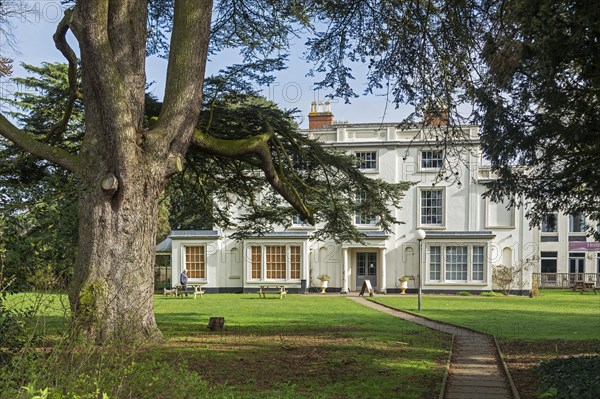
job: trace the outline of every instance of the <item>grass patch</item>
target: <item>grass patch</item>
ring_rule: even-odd
[[[434,319],[471,328],[483,332],[493,334],[499,337],[512,340],[546,340],[553,339],[576,340],[591,340],[600,339],[600,295],[586,294],[571,291],[545,290],[537,297],[533,298],[512,296],[489,298],[477,296],[468,297],[450,296],[423,296],[422,301],[422,310],[421,315]],[[417,297],[377,297],[374,301],[403,310],[417,312]]]
[[[470,328],[499,337],[499,342],[518,390],[523,398],[537,398],[540,392],[548,392],[552,384],[541,380],[535,372],[535,367],[542,362],[579,356],[600,355],[600,296],[564,290],[544,290],[536,298],[508,296],[493,297],[477,296],[468,297],[427,295],[422,298],[422,316]],[[417,297],[377,297],[375,301],[400,309],[417,313]],[[587,385],[580,384],[581,380],[564,379],[567,384],[571,380],[571,390],[587,389]]]
[[[221,294],[206,296],[202,299],[155,296],[155,317],[165,337],[165,342],[147,347],[142,351],[118,351],[119,357],[101,352],[93,356],[76,355],[57,359],[41,356],[1,374],[13,379],[0,384],[1,397],[17,398],[22,387],[36,380],[35,390],[51,386],[50,392],[65,394],[55,398],[93,397],[95,391],[108,393],[110,398],[141,397],[148,391],[151,397],[187,398],[191,395],[179,385],[177,375],[188,372],[187,380],[201,380],[193,397],[264,398],[375,398],[394,397],[417,398],[437,396],[450,346],[450,337],[367,308],[341,297],[324,297],[301,295],[289,295],[282,300],[275,296],[261,299],[256,295]],[[62,296],[49,296],[38,321],[38,330],[49,336],[61,334],[66,324]],[[225,317],[226,331],[212,333],[206,327],[211,316]],[[11,297],[14,305],[25,306],[34,298],[28,294]]]
[[[155,303],[157,321],[173,347],[159,350],[169,352],[176,348],[179,358],[211,381],[224,381],[238,390],[238,397],[318,397],[331,398],[386,397],[402,394],[406,397],[434,397],[441,381],[443,360],[449,349],[449,337],[368,309],[343,298],[289,295],[284,301],[275,296],[262,299],[255,295],[209,295],[200,300],[157,297]],[[212,333],[205,328],[211,316],[225,317],[226,330],[222,333]]]

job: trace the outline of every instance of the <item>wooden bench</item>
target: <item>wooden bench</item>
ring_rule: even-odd
[[[572,285],[572,290],[575,291],[580,290],[580,293],[583,294],[583,292],[590,290],[594,292],[595,295],[597,295],[595,284],[593,282],[589,282],[577,281]]]
[[[181,296],[189,294],[194,296],[194,300],[199,294],[202,299],[205,292],[204,290],[203,290],[201,285],[191,284],[187,284],[188,290],[186,291],[182,285],[179,285],[174,288],[177,290],[177,296]]]
[[[286,289],[285,291],[285,286],[281,285],[276,286],[262,285],[259,289],[258,293],[259,297],[266,298],[266,294],[269,293],[275,294],[279,294],[281,300],[287,293]]]

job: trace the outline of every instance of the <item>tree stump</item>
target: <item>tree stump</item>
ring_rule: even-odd
[[[208,326],[206,327],[212,331],[222,331],[224,327],[224,317],[211,317],[209,320]]]

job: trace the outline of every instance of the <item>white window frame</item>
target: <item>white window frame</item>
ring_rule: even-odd
[[[540,251],[540,261],[539,265],[540,269],[540,273],[557,273],[558,271],[558,264],[559,266],[558,257],[558,251]],[[542,271],[542,264],[544,260],[553,260],[555,263],[555,269],[557,269],[553,272]],[[550,256],[549,253],[550,253],[554,254]],[[552,280],[554,281],[557,279],[555,278]]]
[[[558,212],[551,212],[542,216],[542,220],[540,224],[540,232],[544,235],[558,235],[559,226],[559,217]],[[554,215],[555,221],[554,230],[552,231],[545,231],[544,227],[546,223],[545,224],[544,218],[546,218],[551,215]]]
[[[586,233],[586,218],[584,213],[577,213],[579,214],[572,215],[568,215],[568,225],[569,231],[568,229],[569,234],[580,235],[585,235]],[[576,218],[580,220],[577,221],[581,224],[581,230],[579,231],[574,231],[575,223]]]
[[[302,278],[304,257],[304,243],[290,242],[285,243],[277,242],[249,242],[246,247],[247,260],[246,263],[246,279],[248,283],[265,282],[300,282]],[[266,247],[281,246],[285,248],[286,278],[267,278],[267,258]],[[261,278],[252,278],[252,247],[261,247]],[[291,247],[299,247],[299,278],[291,279]]]
[[[437,149],[431,148],[429,149],[421,149],[419,152],[419,170],[425,172],[436,172],[444,167],[444,162],[445,154],[443,149]],[[426,160],[429,161],[437,161],[441,164],[438,166],[425,166],[423,165]],[[432,154],[439,153],[441,158],[436,158],[426,159],[424,155],[426,153],[430,153]]]
[[[208,283],[208,250],[206,244],[199,244],[193,243],[195,244],[189,243],[191,244],[183,244],[181,247],[182,266],[182,270],[187,268],[187,247],[202,247],[204,251],[204,272],[205,278],[193,278],[188,275],[188,284],[197,283]]]
[[[362,151],[354,151],[354,155],[358,158],[359,162],[358,168],[364,172],[377,172],[379,167],[379,155],[378,151],[374,150],[373,151],[369,150]],[[368,163],[373,162],[375,167],[363,167],[363,162]],[[363,159],[362,155],[370,155],[368,156],[374,155],[374,159]]]
[[[377,223],[377,216],[373,215],[372,215],[366,223],[362,216],[370,216],[365,214],[364,215],[358,214],[360,213],[355,213],[354,218],[354,224],[357,226],[371,227],[375,227]],[[357,193],[356,196],[356,203],[359,204],[363,201],[368,199],[365,195],[364,199],[362,193]]]
[[[418,228],[437,229],[446,229],[446,189],[443,187],[427,188],[418,188],[417,205],[417,222]],[[433,224],[423,223],[423,205],[422,207],[423,193],[426,192],[431,192],[434,191],[441,191],[441,223],[437,223]]]
[[[437,242],[426,244],[425,253],[425,275],[426,277],[425,282],[429,284],[474,284],[478,285],[487,284],[489,277],[489,269],[488,242],[459,243],[455,242]],[[447,278],[448,267],[447,250],[453,247],[462,247],[466,248],[467,269],[466,270],[466,280],[452,280]],[[474,247],[483,247],[483,275],[482,279],[474,279]],[[439,274],[439,279],[432,279],[432,265],[431,261],[432,255],[431,247],[439,248],[439,269],[435,272]]]

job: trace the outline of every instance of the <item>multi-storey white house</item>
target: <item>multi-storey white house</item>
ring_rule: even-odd
[[[483,198],[484,184],[491,178],[489,169],[481,165],[478,126],[464,126],[462,161],[455,163],[461,184],[442,181],[433,185],[444,161],[444,150],[424,139],[425,129],[400,129],[397,124],[335,124],[328,108],[318,111],[314,105],[309,118],[310,127],[302,132],[323,143],[356,155],[365,174],[392,182],[407,181],[414,183],[407,192],[401,209],[395,209],[397,220],[404,221],[388,233],[379,230],[375,220],[367,215],[355,215],[355,224],[365,234],[364,243],[348,242],[340,244],[310,240],[314,227],[298,223],[287,229],[264,236],[237,241],[229,238],[232,232],[225,230],[197,231],[173,231],[168,240],[159,246],[159,251],[171,253],[172,283],[177,284],[182,269],[186,268],[191,282],[202,284],[207,292],[251,292],[266,284],[286,286],[289,292],[301,292],[319,285],[317,276],[325,274],[330,276],[328,292],[346,292],[359,290],[365,279],[369,280],[376,292],[399,292],[399,278],[410,275],[409,292],[417,288],[420,276],[423,292],[492,291],[492,266],[500,264],[511,266],[540,256],[540,243],[542,247],[542,268],[547,267],[546,232],[541,233],[542,243],[538,229],[530,229],[522,209],[508,208]],[[527,293],[531,286],[531,273],[538,270],[522,273],[515,288]],[[422,240],[418,239],[417,230],[426,232]]]
[[[567,215],[560,213],[552,213],[545,216],[540,227],[537,231],[540,250],[540,265],[539,269],[542,286],[549,287],[564,287],[570,285],[576,280],[583,280],[595,283],[600,286],[600,242],[593,241],[593,237],[588,237],[587,227],[592,221],[586,219],[585,214]]]

